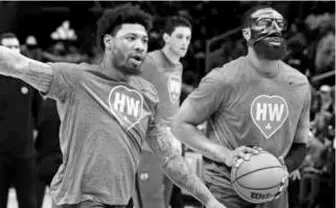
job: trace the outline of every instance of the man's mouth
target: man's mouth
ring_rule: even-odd
[[[265,36],[265,40],[266,40],[272,45],[278,46],[282,44],[283,40],[282,36],[280,35],[282,34],[277,33],[273,33],[271,34],[266,37]]]
[[[130,59],[133,64],[140,65],[143,61],[143,57],[140,55],[134,54],[136,55],[132,55],[130,58]]]

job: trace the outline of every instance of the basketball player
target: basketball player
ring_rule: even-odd
[[[186,55],[191,37],[191,24],[186,18],[179,16],[168,17],[165,23],[163,34],[164,47],[161,49],[153,51],[148,54],[142,66],[142,76],[148,81],[152,83],[159,93],[160,104],[157,110],[166,122],[169,127],[171,127],[171,123],[179,108],[182,82],[182,75],[183,67],[180,61],[180,59]],[[154,160],[155,155],[148,149],[143,151],[139,168],[138,177],[138,198],[140,199],[141,207],[148,208],[159,208],[168,207],[170,201],[173,185],[171,181],[165,176],[159,165],[161,165]],[[174,143],[177,149],[179,149],[182,155],[182,145],[177,139]],[[149,177],[144,179],[140,176],[147,173]]]
[[[310,89],[307,79],[304,75],[281,61],[285,54],[285,41],[283,37],[285,26],[285,21],[282,15],[271,7],[259,5],[246,12],[242,33],[248,44],[248,54],[211,71],[201,82],[199,87],[183,102],[174,122],[173,133],[181,140],[191,147],[201,152],[205,157],[205,179],[210,190],[220,202],[231,208],[246,208],[255,207],[255,205],[241,199],[234,191],[230,183],[230,168],[235,162],[237,158],[245,158],[249,146],[258,146],[279,157],[283,157],[287,170],[291,172],[299,167],[305,156],[307,139],[309,127]],[[287,194],[281,189],[285,189],[288,183],[285,177],[282,186],[272,202],[258,206],[281,208],[287,208]],[[207,121],[206,137],[195,127],[203,121]]]
[[[46,64],[27,58],[4,47],[0,47],[0,66],[1,74],[19,78],[36,88],[47,96],[56,100],[61,122],[60,131],[60,144],[63,155],[63,162],[52,181],[50,189],[53,201],[53,207],[103,207],[124,208],[129,203],[135,182],[135,175],[138,165],[143,142],[146,138],[149,145],[158,156],[164,170],[175,183],[189,191],[209,208],[223,208],[196,175],[192,174],[186,162],[176,150],[172,148],[170,135],[160,115],[156,110],[159,100],[155,88],[148,82],[138,76],[142,62],[147,52],[148,36],[147,32],[151,24],[151,16],[134,6],[127,4],[105,12],[99,21],[97,34],[104,51],[104,58],[99,65],[59,63]]]

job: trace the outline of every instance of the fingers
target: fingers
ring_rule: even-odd
[[[297,173],[297,179],[300,180],[301,180],[301,175],[299,171]]]
[[[235,163],[235,167],[237,168],[242,164],[244,160],[242,159],[237,159]]]
[[[259,152],[261,152],[263,149],[259,146],[253,146],[251,147]]]
[[[237,152],[241,152],[247,154],[257,154],[261,151],[260,149],[262,148],[258,147],[253,147],[241,146],[236,149]]]
[[[249,153],[247,153],[243,151],[239,151],[235,153],[237,154],[236,155],[237,159],[241,159],[240,158],[245,160],[249,160],[251,156],[251,154]]]

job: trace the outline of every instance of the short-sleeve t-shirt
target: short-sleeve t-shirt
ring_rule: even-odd
[[[179,109],[181,89],[182,89],[182,64],[178,63],[174,64],[169,60],[162,50],[156,50],[149,53],[148,54],[142,66],[142,77],[154,85],[158,92],[160,101],[160,105],[158,105],[157,111],[167,122],[170,127],[174,116],[175,116]]]
[[[286,156],[288,153],[293,142],[300,143],[306,143],[306,138],[296,137],[297,129],[309,122],[310,92],[310,87],[307,78],[298,71],[283,62],[279,62],[277,75],[271,77],[260,73],[247,57],[241,57],[219,68],[214,69],[203,78],[199,86],[195,91],[191,93],[187,99],[196,111],[196,113],[206,115],[207,119],[207,125],[206,134],[209,139],[232,150],[243,145],[257,145],[277,156]],[[228,179],[230,178],[228,169],[224,168],[216,172]],[[208,181],[214,179],[204,178]]]
[[[130,77],[127,82],[122,82],[111,79],[100,72],[98,65],[81,64],[56,63],[51,64],[53,71],[53,79],[47,96],[56,100],[61,121],[60,132],[60,144],[63,156],[63,161],[51,184],[51,194],[54,201],[57,205],[78,203],[87,200],[92,200],[106,204],[117,205],[127,205],[134,188],[136,171],[139,161],[141,149],[146,136],[149,123],[153,120],[156,106],[159,101],[156,90],[150,83],[138,76]]]

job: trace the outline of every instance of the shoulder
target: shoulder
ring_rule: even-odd
[[[159,103],[159,98],[157,90],[154,86],[153,84],[152,84],[148,81],[140,76],[131,76],[129,82],[129,84],[137,90],[139,91],[148,99],[153,103]]]
[[[83,73],[87,71],[96,69],[98,67],[95,65],[93,65],[85,63],[76,64],[72,63],[61,62],[57,62],[55,63],[48,63],[46,64],[50,65],[54,72],[55,71],[59,71],[64,72],[68,74],[74,74],[72,73],[79,74]]]
[[[238,79],[241,74],[244,61],[243,57],[236,59],[225,64],[220,67],[215,68],[210,71],[203,79],[210,79],[222,86],[227,86],[235,83]]]
[[[293,86],[293,88],[297,89],[296,92],[298,92],[298,97],[303,97],[301,98],[305,101],[310,101],[311,99],[311,86],[309,82],[307,77],[299,71],[287,64],[283,62],[282,63],[282,70],[284,74],[282,77],[285,82],[288,83]]]
[[[282,71],[284,72],[284,78],[296,85],[305,85],[306,87],[310,87],[310,85],[307,76],[302,73],[296,69],[292,67],[284,62],[281,62]]]
[[[156,51],[154,51],[149,53],[148,53],[145,58],[141,68],[142,70],[142,72],[147,73],[149,72],[152,73],[158,68],[158,63],[157,58],[158,60],[156,53]]]
[[[145,60],[146,62],[151,64],[153,65],[157,65],[158,63],[159,56],[159,52],[160,51],[157,50],[153,51],[147,54]]]

